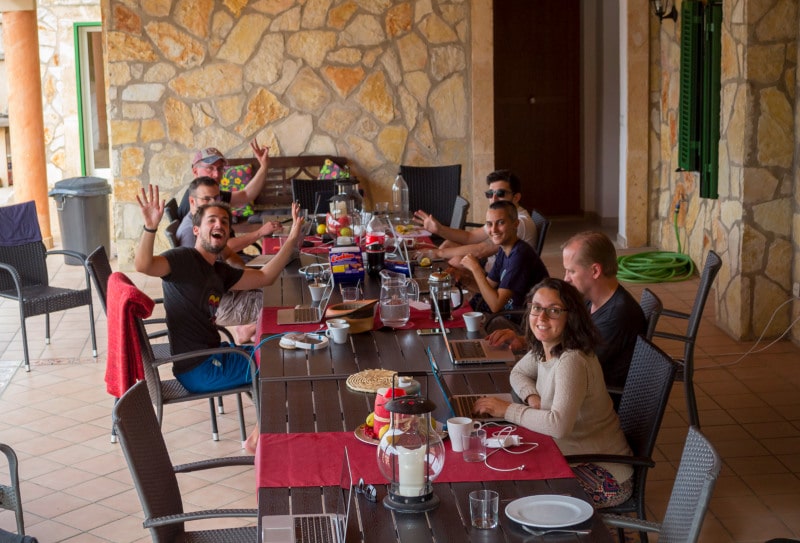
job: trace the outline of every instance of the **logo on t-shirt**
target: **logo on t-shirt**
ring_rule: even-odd
[[[210,294],[208,300],[209,314],[210,312],[212,322],[215,322],[216,314],[220,304],[221,297],[214,294]]]

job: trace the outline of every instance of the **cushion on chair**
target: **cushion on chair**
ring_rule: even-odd
[[[251,164],[245,164],[229,167],[225,172],[224,176],[220,181],[220,189],[224,191],[234,192],[244,189],[253,176],[253,168]],[[236,219],[249,217],[255,213],[250,202],[243,207],[232,207],[232,214]]]

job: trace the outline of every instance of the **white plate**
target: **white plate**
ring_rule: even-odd
[[[575,525],[590,519],[594,511],[591,505],[584,501],[570,496],[556,495],[536,495],[522,498],[513,501],[506,506],[505,512],[509,518],[521,524],[538,528],[559,528]]]

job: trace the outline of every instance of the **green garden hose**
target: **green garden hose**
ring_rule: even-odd
[[[619,272],[617,276],[619,280],[628,282],[639,283],[677,282],[686,280],[692,277],[694,272],[694,264],[689,256],[682,253],[678,227],[678,216],[680,205],[680,200],[675,206],[674,221],[674,227],[678,248],[678,253],[672,252],[654,251],[618,257]]]

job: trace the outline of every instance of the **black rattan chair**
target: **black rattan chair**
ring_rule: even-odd
[[[313,213],[316,207],[316,213],[326,213],[329,209],[329,203],[330,197],[334,195],[336,191],[334,180],[328,179],[291,179],[292,196],[293,200],[299,202],[301,207],[307,210],[309,215]],[[317,206],[317,199],[319,196],[319,203]]]
[[[602,515],[604,521],[607,525],[621,529],[630,529],[658,533],[658,543],[694,543],[698,541],[703,522],[721,466],[720,457],[709,441],[695,427],[690,427],[673,487],[663,521],[659,523],[617,515]]]
[[[532,210],[530,214],[533,221],[537,228],[537,244],[535,248],[538,255],[542,255],[547,233],[552,222],[548,220],[536,210]]]
[[[257,509],[221,509],[185,512],[176,474],[233,466],[253,466],[254,456],[226,457],[173,466],[158,422],[152,408],[151,401],[146,384],[140,381],[123,395],[114,408],[113,416],[120,443],[134,483],[145,516],[143,527],[150,530],[153,542],[161,543],[213,541],[218,543],[233,542],[251,543],[259,540],[256,526],[186,532],[185,522],[213,518],[257,518]]]
[[[400,165],[400,173],[407,183],[409,190],[409,210],[412,214],[418,210],[423,210],[431,214],[442,224],[449,225],[451,221],[455,202],[460,193],[461,164],[444,166],[424,167]]]
[[[19,306],[21,335],[23,344],[25,369],[30,372],[30,361],[26,326],[25,322],[27,318],[39,315],[45,315],[45,343],[50,344],[50,313],[88,305],[93,357],[97,358],[97,348],[89,271],[85,268],[85,288],[79,289],[62,288],[50,285],[46,257],[53,255],[67,255],[83,265],[87,256],[72,250],[46,250],[41,237],[34,201],[15,205],[0,207],[0,273],[0,297],[17,301]]]
[[[647,329],[645,335],[646,339],[651,340],[655,331],[659,318],[663,310],[663,305],[659,297],[652,291],[648,288],[644,288],[641,295],[639,303],[642,309],[647,323]]]
[[[668,309],[663,309],[660,316],[683,319],[687,320],[687,328],[685,334],[654,331],[653,337],[677,341],[684,343],[684,353],[683,358],[675,358],[680,365],[677,380],[684,382],[689,421],[689,425],[700,428],[699,413],[693,383],[694,361],[694,349],[704,308],[714,280],[720,269],[722,262],[717,253],[712,250],[707,255],[705,266],[701,274],[700,282],[691,313],[686,313]]]
[[[645,498],[645,486],[648,469],[655,465],[652,455],[665,410],[677,369],[677,364],[657,347],[639,335],[633,354],[629,371],[620,402],[618,413],[621,427],[634,456],[600,455],[572,455],[567,457],[568,463],[593,462],[611,462],[631,465],[634,469],[633,478],[633,494],[625,503],[602,510],[611,513],[635,513],[638,518],[646,519]],[[646,533],[641,533],[642,541],[647,541]],[[623,533],[620,533],[620,541],[624,541]]]
[[[8,464],[9,484],[7,485],[0,484],[0,508],[9,510],[14,512],[16,520],[17,531],[20,536],[24,536],[24,520],[22,508],[18,470],[18,459],[13,449],[6,444],[0,443],[0,451],[6,456]]]
[[[180,221],[182,217],[179,216],[179,212],[178,203],[174,197],[165,202],[165,216],[169,222],[176,221]]]

